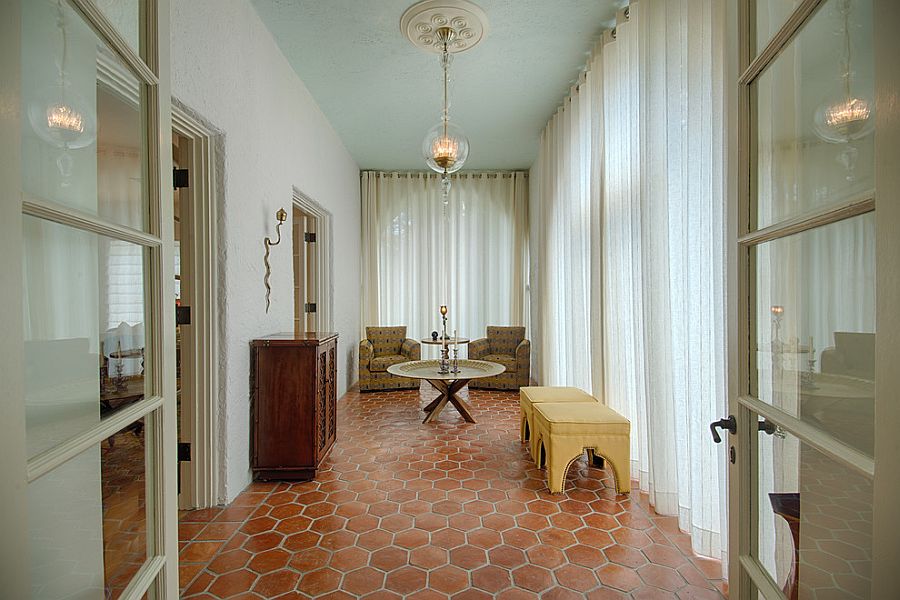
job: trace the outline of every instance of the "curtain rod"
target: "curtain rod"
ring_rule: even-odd
[[[571,89],[574,89],[575,92],[579,92],[581,86],[590,70],[589,66],[598,52],[600,52],[604,45],[615,41],[617,37],[617,29],[618,25],[629,20],[630,16],[630,5],[627,5],[617,12],[616,24],[612,27],[602,31],[599,38],[593,45],[589,58],[576,79],[576,83],[570,88],[570,93],[563,99],[562,104],[567,100],[571,101]]]
[[[450,175],[451,178],[473,178],[477,177],[492,178],[510,178],[521,175],[527,179],[529,171],[521,170],[519,171],[489,172],[478,172],[456,173]],[[377,177],[417,178],[439,178],[441,175],[437,173],[423,171],[419,172],[372,171],[364,170],[360,174],[373,175]]]

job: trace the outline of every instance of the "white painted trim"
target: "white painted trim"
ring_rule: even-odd
[[[333,247],[334,243],[333,234],[332,213],[294,186],[292,204],[304,212],[315,217],[317,237],[316,246],[317,257],[318,279],[317,323],[319,331],[334,331],[334,326]]]
[[[27,478],[30,483],[56,468],[136,421],[144,417],[164,404],[162,398],[158,396],[152,396],[118,410],[108,417],[103,419],[93,427],[43,452],[28,460],[27,467]]]
[[[153,68],[152,60],[143,61],[137,52],[109,21],[104,13],[96,6],[92,0],[68,0],[81,15],[102,41],[106,43],[119,59],[127,65],[136,77],[148,84],[154,86],[159,85],[159,79]],[[142,50],[141,54],[146,57],[155,52],[148,52],[149,48]]]
[[[767,570],[759,564],[759,562],[751,556],[747,555],[741,555],[739,561],[742,568],[749,573],[764,598],[771,598],[781,600],[785,598],[784,594],[771,577]],[[729,597],[733,600],[733,596],[729,591]]]
[[[190,299],[192,323],[191,343],[186,347],[182,339],[182,369],[188,360],[191,371],[191,407],[182,406],[182,412],[187,408],[191,413],[189,432],[182,428],[182,438],[192,444],[192,459],[182,471],[181,508],[205,508],[224,503],[224,494],[220,473],[222,454],[219,441],[219,333],[218,204],[216,162],[216,142],[219,134],[190,114],[187,109],[176,103],[173,107],[173,130],[191,141],[189,168],[190,172],[190,200],[186,208],[189,212],[181,227],[189,224],[192,249],[189,265],[182,261],[182,269],[188,268],[187,286],[182,285],[182,294]]]
[[[159,237],[108,221],[102,218],[70,207],[65,205],[24,194],[21,205],[23,214],[54,222],[87,232],[129,242],[138,245],[152,248],[160,246],[162,242]]]
[[[0,78],[5,109],[0,111],[0,258],[0,306],[4,307],[0,315],[0,382],[0,414],[0,524],[0,579],[3,596],[11,598],[29,598],[31,594],[29,571],[28,495],[27,491],[24,386],[24,359],[22,347],[23,318],[22,269],[23,250],[21,205],[22,173],[21,138],[22,133],[21,86],[21,67],[22,49],[20,0],[0,0]]]
[[[174,209],[172,191],[172,131],[170,65],[170,0],[141,0],[141,52],[150,68],[158,74],[158,86],[143,86],[142,95],[148,101],[142,108],[148,141],[148,180],[152,232],[158,233],[163,242],[160,248],[151,250],[150,289],[149,301],[155,335],[150,340],[152,348],[149,377],[153,384],[152,389],[163,396],[163,406],[149,415],[145,422],[145,442],[148,446],[146,476],[149,483],[146,499],[148,546],[156,554],[165,557],[165,563],[154,585],[155,597],[163,600],[179,598],[177,476],[177,420],[175,344],[174,265]]]
[[[218,405],[219,393],[219,328],[218,299],[219,295],[217,250],[218,226],[217,175],[215,171],[217,142],[221,135],[193,115],[189,109],[174,100],[172,110],[173,131],[190,140],[192,145],[189,168],[191,173],[190,202],[186,204],[191,212],[184,221],[190,224],[194,252],[188,264],[182,261],[182,268],[190,269],[189,286],[181,287],[191,299],[192,313],[192,339],[188,343],[187,353],[182,346],[182,360],[191,360],[191,406],[182,406],[182,421],[190,424],[188,428],[182,427],[182,440],[192,444],[192,460],[181,467],[182,492],[179,496],[179,508],[204,508],[222,504],[224,497],[219,466],[223,459],[219,441]],[[125,99],[137,105],[140,101],[140,89],[136,88],[124,66],[110,57],[100,53],[98,57],[98,72],[104,83]]]
[[[161,556],[154,556],[143,564],[120,596],[118,600],[141,600],[147,591],[155,582],[158,575],[165,565],[165,559]]]
[[[900,522],[895,515],[900,502],[900,436],[896,433],[900,420],[900,371],[897,367],[897,353],[900,346],[900,320],[897,309],[900,304],[900,258],[900,179],[900,75],[896,60],[900,53],[900,4],[895,0],[874,0],[875,87],[876,119],[875,143],[876,153],[875,175],[878,196],[884,200],[879,205],[876,223],[876,324],[876,374],[875,473],[873,519],[873,541],[872,598],[894,598],[900,588]]]
[[[778,223],[746,234],[738,238],[738,242],[744,247],[758,245],[770,241],[783,238],[850,218],[871,212],[875,210],[875,198],[872,191],[860,197],[854,198],[845,202],[809,212]]]
[[[738,44],[726,42],[724,106],[726,129],[724,147],[727,153],[725,163],[726,185],[726,265],[726,367],[727,395],[726,404],[729,414],[736,414],[736,400],[739,394],[740,366],[738,345],[739,341],[738,294],[739,262],[737,240],[739,227],[738,208],[738,175],[739,169],[738,110],[739,88],[734,84],[740,72]],[[739,497],[737,467],[728,461],[726,465],[727,480],[723,510],[727,516],[728,535],[725,544],[727,551],[724,561],[725,573],[731,582],[737,582],[740,570],[738,563],[734,558],[739,552],[738,540],[740,528],[736,511],[727,499]],[[725,18],[725,40],[738,40],[738,3],[726,1]],[[733,441],[730,435],[719,451],[728,455],[728,447]]]
[[[741,75],[739,81],[740,85],[749,85],[759,77],[769,65],[775,61],[785,47],[790,43],[812,15],[825,0],[802,0],[782,26],[775,34],[764,49],[757,55]],[[752,47],[756,43],[752,36],[747,38]],[[755,23],[755,7],[752,7],[754,20]]]
[[[739,399],[741,404],[761,417],[772,422],[807,445],[829,456],[829,458],[869,478],[874,477],[875,462],[873,458],[862,453],[855,448],[839,440],[828,433],[780,409],[751,396],[744,396]]]

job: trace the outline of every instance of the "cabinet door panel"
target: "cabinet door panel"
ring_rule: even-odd
[[[302,399],[314,397],[314,380],[308,377],[301,368],[303,349],[292,347],[260,348],[257,363],[256,431],[257,468],[272,468],[314,465],[315,458],[312,446],[301,442],[312,435],[311,426],[314,419],[313,407]]]

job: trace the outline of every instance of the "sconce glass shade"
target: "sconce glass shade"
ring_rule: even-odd
[[[96,140],[96,119],[94,109],[78,93],[73,90],[68,82],[63,81],[39,92],[28,107],[28,116],[30,124],[39,137],[55,147],[66,149],[76,149],[88,146]]]
[[[422,148],[423,156],[427,165],[436,172],[443,173],[453,173],[462,168],[468,156],[469,150],[469,144],[468,139],[461,128],[450,122],[445,123],[441,122],[431,128],[426,135],[423,141]]]

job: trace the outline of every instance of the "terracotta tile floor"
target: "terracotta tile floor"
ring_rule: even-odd
[[[490,599],[721,598],[720,563],[691,555],[689,537],[678,530],[675,518],[657,516],[642,495],[616,496],[610,476],[582,460],[571,466],[565,494],[548,494],[541,471],[533,466],[518,439],[518,393],[475,391],[467,393],[477,424],[466,424],[450,405],[434,424],[423,425],[421,408],[436,396],[433,390],[359,394],[352,391],[340,400],[338,440],[316,481],[301,483],[254,483],[228,507],[186,512],[181,516],[181,584],[185,598],[231,598],[438,599],[471,600]]]

